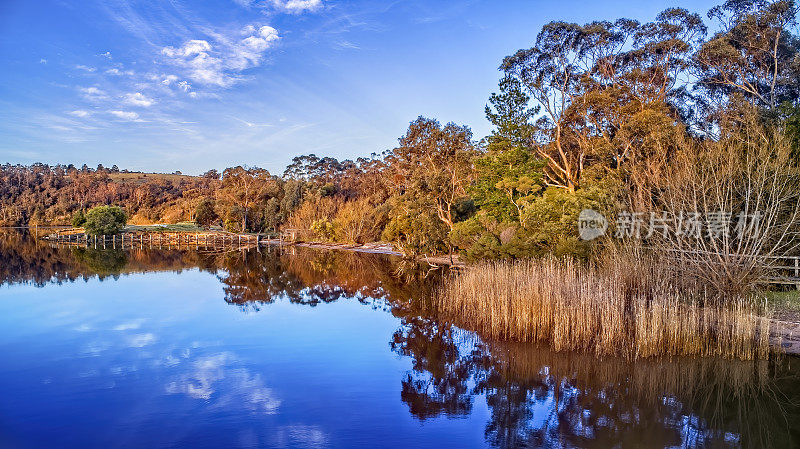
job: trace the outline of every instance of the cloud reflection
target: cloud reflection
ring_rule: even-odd
[[[167,394],[185,394],[193,398],[211,401],[213,407],[228,407],[232,405],[240,404],[255,412],[267,414],[276,414],[282,400],[276,398],[272,389],[266,387],[260,375],[253,375],[247,369],[234,367],[238,360],[232,353],[224,352],[208,356],[202,357],[192,362],[190,371],[179,376],[178,379],[167,384],[166,388]]]

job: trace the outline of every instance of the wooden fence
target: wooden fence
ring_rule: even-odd
[[[239,234],[219,232],[136,232],[111,235],[88,235],[81,231],[66,230],[46,235],[42,237],[46,241],[105,249],[146,248],[167,248],[222,249],[256,247],[260,244],[260,236],[256,234]]]

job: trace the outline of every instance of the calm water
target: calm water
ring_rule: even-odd
[[[16,233],[0,232],[0,447],[320,447],[738,447],[800,447],[800,359],[785,358],[770,363],[679,359],[631,363],[576,354],[555,353],[533,346],[482,341],[474,335],[437,321],[425,298],[442,273],[383,256],[297,249],[224,253],[149,249],[123,251],[49,247]]]

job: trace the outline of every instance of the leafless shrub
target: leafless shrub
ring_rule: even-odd
[[[779,263],[778,257],[790,254],[797,248],[798,218],[800,214],[800,172],[792,158],[790,142],[781,130],[761,125],[753,119],[718,141],[693,142],[673,160],[671,175],[664,177],[659,202],[667,216],[673,217],[673,232],[653,235],[652,246],[661,257],[671,265],[677,275],[723,297],[740,294],[752,288],[757,281],[771,274]],[[702,229],[693,229],[691,219],[702,219]]]

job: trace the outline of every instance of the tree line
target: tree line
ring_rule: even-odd
[[[6,225],[68,221],[73,214],[99,204],[121,205],[134,221],[193,220],[205,225],[218,224],[230,230],[264,232],[290,228],[307,233],[308,238],[353,243],[387,240],[406,253],[444,253],[459,250],[471,258],[514,258],[548,254],[591,255],[597,243],[580,240],[577,230],[578,214],[584,209],[594,209],[611,218],[621,209],[646,213],[676,208],[675,199],[691,197],[676,180],[703,179],[704,173],[690,174],[717,158],[733,165],[758,153],[765,170],[796,186],[798,152],[800,148],[800,44],[796,32],[797,5],[787,0],[730,0],[701,15],[681,8],[666,9],[649,22],[622,19],[581,24],[556,21],[544,25],[532,45],[505,57],[498,66],[504,75],[484,110],[493,130],[478,140],[467,126],[420,117],[413,121],[394,149],[349,161],[311,155],[297,156],[281,175],[256,167],[239,166],[177,181],[155,177],[136,183],[116,182],[112,170],[42,165],[0,167],[0,222]],[[733,196],[742,195],[744,183],[729,186]]]

